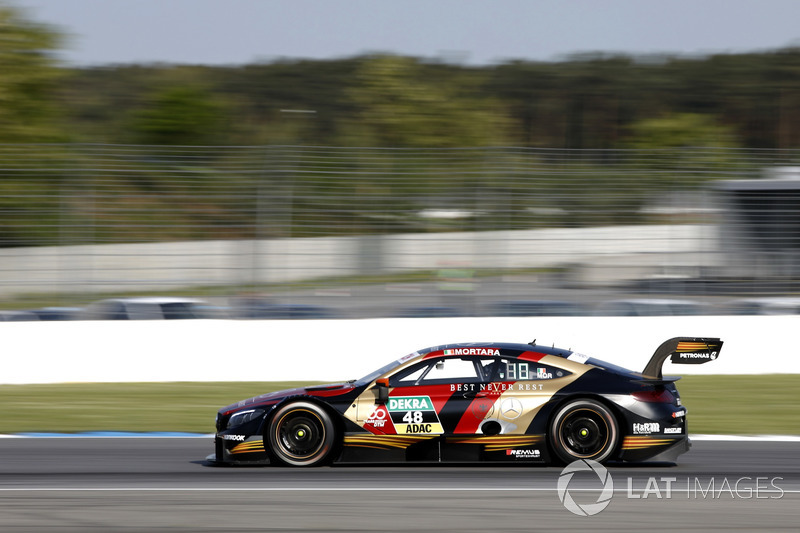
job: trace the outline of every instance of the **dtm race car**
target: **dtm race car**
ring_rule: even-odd
[[[680,338],[666,340],[655,352],[642,372],[634,372],[573,351],[530,344],[492,343],[451,344],[424,349],[401,358],[360,379],[344,383],[272,392],[222,408],[216,416],[215,452],[207,460],[220,464],[250,464],[267,463],[298,466],[312,466],[340,462],[389,462],[394,461],[435,462],[506,461],[563,464],[579,459],[590,459],[603,463],[610,461],[674,461],[691,447],[687,432],[687,408],[681,404],[675,382],[679,377],[662,377],[662,366],[667,358],[678,364],[696,364],[716,360],[723,344],[718,338]]]

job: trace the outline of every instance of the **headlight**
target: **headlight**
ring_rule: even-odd
[[[227,427],[229,428],[243,425],[254,420],[263,416],[265,411],[261,409],[251,409],[253,410],[241,411],[233,414],[229,420]]]

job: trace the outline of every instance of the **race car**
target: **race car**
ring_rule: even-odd
[[[674,461],[691,447],[687,432],[687,408],[682,405],[675,384],[679,377],[663,377],[662,366],[667,358],[678,364],[697,364],[716,360],[723,344],[720,339],[678,337],[666,341],[656,350],[642,372],[635,372],[576,352],[534,344],[492,343],[447,344],[414,352],[354,381],[273,392],[239,402],[219,410],[216,419],[215,452],[207,460],[219,464],[274,464],[308,467],[340,462],[442,462],[503,461],[563,464],[585,458],[604,463],[611,461]]]

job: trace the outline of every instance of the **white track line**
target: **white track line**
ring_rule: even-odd
[[[454,487],[426,487],[419,487],[273,487],[125,487],[0,487],[0,493],[5,492],[207,492],[211,493],[216,492],[482,492],[542,492],[546,493],[559,492],[557,487]],[[800,494],[800,489],[765,490],[758,492],[762,494]],[[673,486],[670,490],[672,493],[687,494],[700,493],[701,491],[696,489],[682,488]],[[603,488],[569,488],[570,492],[599,492]],[[613,489],[613,493],[626,493],[630,490],[625,488]]]

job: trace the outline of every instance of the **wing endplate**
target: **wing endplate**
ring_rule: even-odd
[[[656,350],[642,372],[644,376],[656,379],[663,380],[662,369],[663,364],[668,357],[673,364],[700,364],[715,360],[719,355],[723,342],[718,338],[675,337],[664,342]]]

